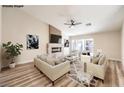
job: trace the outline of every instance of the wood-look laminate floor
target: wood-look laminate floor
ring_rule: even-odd
[[[26,64],[20,65],[13,69],[7,69],[3,70],[0,74],[0,86],[3,87],[51,87],[52,85],[51,81],[42,73],[34,67],[33,63],[30,63]],[[105,76],[105,80],[103,84],[101,80],[98,80],[97,87],[111,87],[120,86],[124,86],[124,69],[121,63],[122,62],[116,62],[108,61],[107,68]],[[81,87],[81,85],[76,81],[67,76],[66,76],[62,78],[56,82],[54,86],[57,87]]]
[[[99,82],[98,86],[105,87],[124,87],[124,66],[121,62],[117,61],[108,61],[107,63],[107,67],[105,75],[105,81],[103,85],[101,82]]]
[[[0,86],[3,87],[48,87],[52,86],[52,82],[42,73],[35,67],[34,67],[33,63],[30,63],[26,64],[20,65],[13,69],[3,69],[3,70],[0,74]],[[80,86],[77,82],[66,76],[64,76],[64,77],[57,81],[54,86],[57,87],[67,87],[65,86],[72,87],[76,87]]]

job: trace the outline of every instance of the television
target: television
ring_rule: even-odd
[[[61,43],[62,39],[62,36],[60,35],[50,34],[50,43]]]

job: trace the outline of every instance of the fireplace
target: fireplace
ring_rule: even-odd
[[[63,54],[63,45],[61,44],[57,44],[49,43],[48,46],[48,53],[49,55],[56,54],[56,55],[59,54]]]
[[[61,52],[62,51],[62,47],[52,47],[52,53]]]

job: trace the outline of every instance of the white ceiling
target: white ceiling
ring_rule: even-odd
[[[120,29],[122,24],[122,20],[124,19],[124,6],[118,6],[110,5],[112,6],[99,5],[93,6],[95,5],[71,5],[65,6],[57,5],[59,6],[51,5],[42,5],[38,6],[39,5],[35,6],[24,6],[23,10],[28,13],[37,18],[59,29],[64,33],[69,36],[83,34],[93,33],[103,31],[114,31]],[[73,18],[78,22],[82,22],[82,24],[80,25],[78,25],[73,28],[68,28],[68,26],[66,25],[64,25],[64,23],[71,19]],[[92,24],[91,26],[87,26],[84,24],[91,22]]]

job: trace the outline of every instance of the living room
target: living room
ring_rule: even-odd
[[[123,69],[123,62],[124,58],[123,46],[124,28],[123,24],[124,16],[124,6],[58,6],[41,6],[15,5],[3,5],[0,10],[1,26],[0,34],[1,50],[0,54],[1,58],[0,71],[1,69],[0,78],[0,86],[36,86],[34,87],[41,86],[61,86],[68,87],[66,86],[75,87],[85,87],[90,86],[97,87],[101,86],[102,87],[124,86]],[[15,65],[11,64],[11,59],[7,60],[6,55],[4,49],[8,42],[14,45],[17,43],[21,46],[18,56],[15,56],[14,64]],[[102,65],[100,66],[99,64],[105,64],[103,63],[99,63],[97,58],[91,59],[95,56],[101,55],[102,54],[101,58],[101,62],[106,59],[107,66],[105,66],[106,72]],[[47,57],[47,64],[44,62],[40,62],[39,59],[47,56],[45,55],[53,57]],[[92,60],[97,60],[97,63],[94,65],[90,64]],[[48,63],[52,62],[53,58],[57,58],[56,63]],[[58,58],[60,58],[63,63],[60,63],[60,59],[58,62]],[[106,9],[108,11],[103,11]],[[34,72],[31,74],[32,70]],[[35,43],[31,43],[35,41]],[[87,72],[88,74],[84,73]]]

